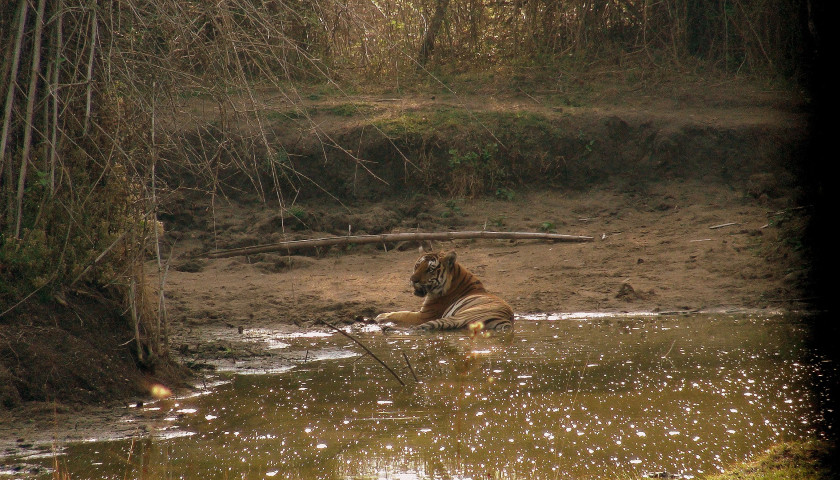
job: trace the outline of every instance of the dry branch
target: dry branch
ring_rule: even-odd
[[[728,222],[726,223],[710,226],[709,229],[718,229],[726,227],[731,226],[739,225],[741,223],[735,222]]]
[[[401,352],[411,374],[416,382],[420,382],[410,362],[408,357],[404,351],[402,352]]]
[[[396,372],[370,350],[370,349],[357,339],[348,333],[329,323],[323,320],[319,322],[335,331],[352,340],[364,350],[368,354],[389,371],[402,386],[406,386],[404,382],[396,373]]]
[[[463,231],[461,232],[421,232],[368,235],[358,235],[287,241],[271,244],[237,248],[205,253],[199,256],[211,258],[221,258],[279,251],[291,251],[301,249],[353,244],[389,243],[407,241],[424,241],[428,240],[441,241],[447,241],[459,239],[518,239],[549,240],[557,242],[583,242],[592,241],[594,237],[534,232]]]

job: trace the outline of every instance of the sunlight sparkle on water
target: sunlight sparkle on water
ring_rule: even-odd
[[[570,313],[518,317],[513,335],[483,336],[460,331],[428,334],[384,333],[367,325],[347,330],[390,365],[406,384],[403,388],[384,368],[345,337],[322,328],[302,332],[252,331],[253,341],[275,346],[269,356],[220,366],[222,382],[203,395],[161,401],[141,410],[167,420],[149,443],[95,442],[67,446],[67,463],[73,479],[132,476],[142,468],[170,477],[206,477],[222,470],[230,478],[261,470],[265,477],[427,479],[440,477],[517,479],[642,477],[653,471],[684,478],[720,469],[764,450],[782,435],[787,439],[804,438],[813,432],[816,411],[808,380],[814,368],[801,344],[804,332],[798,319],[782,317],[748,321],[741,317],[678,316],[674,318],[645,314]],[[131,447],[147,449],[141,456],[135,449],[128,466],[122,461]]]

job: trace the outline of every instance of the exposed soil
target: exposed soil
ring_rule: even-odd
[[[165,285],[173,348],[183,360],[196,365],[220,356],[251,357],[262,355],[246,341],[213,338],[221,325],[233,332],[290,325],[308,329],[319,320],[350,324],[386,311],[418,308],[422,301],[411,294],[407,280],[417,255],[417,244],[365,246],[211,259],[195,256],[210,250],[348,233],[466,230],[545,231],[595,237],[587,243],[476,240],[437,244],[435,248],[456,250],[460,262],[480,277],[488,289],[506,299],[517,313],[593,311],[689,312],[693,311],[805,309],[809,308],[808,259],[802,236],[811,211],[808,205],[801,205],[796,156],[807,140],[800,99],[771,92],[706,90],[703,94],[681,91],[666,97],[609,98],[598,106],[558,108],[533,96],[510,98],[458,98],[459,104],[473,110],[537,111],[564,124],[570,133],[604,141],[600,153],[575,159],[578,177],[543,178],[524,167],[513,187],[470,198],[428,188],[414,188],[389,176],[389,186],[368,179],[344,187],[360,194],[341,203],[315,195],[298,201],[295,215],[249,197],[229,196],[213,205],[183,193],[173,197],[162,217],[174,250]],[[54,427],[80,417],[75,407],[17,406],[3,423],[0,436],[27,444],[37,440],[45,424],[31,421],[35,415]],[[384,101],[365,99],[379,116],[436,108],[447,99],[409,98]],[[324,114],[315,120],[339,138],[361,129],[359,117]],[[93,423],[92,430],[109,431],[106,420]],[[129,382],[141,389],[148,380],[138,376]],[[19,452],[11,440],[0,448]],[[591,143],[583,142],[576,148],[583,153]],[[61,428],[60,438],[74,438]]]
[[[781,309],[802,307],[806,263],[787,242],[785,223],[795,223],[796,211],[777,215],[766,205],[730,188],[691,181],[652,185],[644,193],[607,188],[571,193],[541,191],[519,194],[513,200],[481,199],[458,202],[447,222],[439,222],[437,229],[539,231],[541,227],[569,234],[596,237],[591,243],[491,240],[459,241],[434,245],[439,249],[455,249],[460,262],[480,277],[488,289],[505,297],[518,314],[541,312],[598,311],[685,311],[731,309]],[[417,309],[422,301],[412,296],[407,280],[418,254],[416,243],[385,250],[381,247],[362,246],[323,253],[320,257],[266,253],[251,256],[177,263],[168,276],[168,299],[175,326],[199,331],[202,325],[222,323],[238,328],[265,327],[282,322],[307,326],[319,320],[343,323],[397,309]],[[428,216],[450,213],[452,209],[443,202],[430,202]],[[398,214],[381,205],[369,207],[382,216]],[[184,334],[186,342],[198,340]]]

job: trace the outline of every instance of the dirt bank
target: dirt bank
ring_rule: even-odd
[[[495,199],[466,200],[454,205],[433,201],[429,214],[449,213],[454,228],[523,231],[551,229],[564,233],[596,237],[589,243],[549,243],[537,241],[478,240],[438,244],[435,248],[456,250],[461,262],[482,278],[487,288],[504,296],[519,314],[538,312],[598,311],[683,311],[729,309],[783,309],[804,307],[806,265],[792,236],[803,224],[802,210],[775,211],[737,190],[695,182],[679,182],[653,186],[644,192],[629,192],[608,188],[572,193],[547,191],[529,192],[508,201]],[[218,323],[247,328],[291,322],[305,327],[320,319],[346,323],[384,311],[419,307],[420,300],[411,295],[407,279],[417,255],[417,245],[400,245],[401,251],[368,246],[325,252],[319,257],[271,254],[178,263],[168,278],[168,299],[175,326],[198,332],[202,325]],[[180,337],[191,344],[190,333]]]
[[[410,231],[480,230],[545,231],[596,237],[591,243],[558,244],[530,241],[464,241],[434,246],[457,251],[461,262],[479,276],[490,290],[506,297],[517,313],[585,311],[681,311],[727,309],[783,309],[808,307],[807,258],[802,237],[811,209],[799,203],[798,158],[807,140],[802,101],[789,94],[742,88],[719,89],[684,87],[661,94],[606,95],[596,105],[569,107],[551,95],[458,97],[459,108],[478,121],[452,122],[453,99],[445,96],[373,97],[316,100],[304,106],[320,129],[357,147],[356,156],[372,159],[366,166],[388,184],[362,173],[346,174],[356,164],[342,152],[331,154],[299,141],[289,154],[303,170],[344,193],[339,199],[302,195],[292,208],[234,194],[209,204],[188,196],[178,197],[163,217],[175,248],[167,282],[168,308],[186,351],[195,348],[202,325],[222,324],[246,328],[284,323],[307,326],[320,319],[347,323],[393,309],[416,308],[421,302],[410,294],[407,278],[417,254],[417,245],[359,246],[307,252],[264,254],[212,260],[193,257],[205,251],[319,236]],[[438,169],[433,181],[404,167],[401,157]],[[488,127],[503,148],[490,152],[483,146],[468,156]],[[296,130],[283,122],[275,124],[277,136],[303,138],[305,124]],[[463,186],[477,181],[484,189],[476,193]],[[267,103],[265,108],[281,111],[289,106]],[[479,167],[504,173],[482,176]],[[363,105],[365,114],[345,114]],[[461,168],[471,160],[472,171]]]

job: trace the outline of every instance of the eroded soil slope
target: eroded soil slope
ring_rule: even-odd
[[[449,155],[451,170],[436,175],[444,186],[460,178],[451,160],[473,140],[456,127],[450,143],[430,148],[403,132],[380,143],[359,133],[365,124],[390,125],[387,121],[427,120],[453,107],[445,98],[360,98],[341,101],[368,107],[369,116],[339,114],[335,103],[324,101],[311,106],[312,119],[338,139],[360,135],[358,155],[376,159],[369,167],[389,184],[359,173],[349,179],[341,202],[317,195],[299,200],[292,209],[233,195],[212,205],[184,196],[171,209],[167,228],[177,244],[167,282],[167,296],[174,325],[188,352],[205,324],[224,323],[235,329],[291,322],[305,327],[319,320],[350,322],[392,309],[418,308],[420,300],[411,296],[407,279],[417,253],[417,245],[355,246],[308,252],[272,253],[213,260],[195,257],[206,251],[293,239],[357,233],[463,230],[547,231],[596,237],[589,243],[555,244],[532,241],[465,241],[434,246],[457,251],[461,262],[481,277],[489,289],[505,297],[519,314],[535,312],[603,311],[678,311],[729,309],[782,309],[807,307],[807,255],[801,243],[810,208],[799,203],[798,156],[807,140],[800,101],[783,95],[756,91],[723,93],[710,91],[673,93],[670,97],[633,97],[589,107],[557,106],[550,97],[458,98],[459,108],[483,119],[479,131],[492,123],[488,112],[505,112],[544,132],[573,132],[567,156],[519,150],[504,130],[494,132],[507,149],[497,153],[512,173],[502,187],[472,196],[427,187],[404,173],[401,162],[387,163],[399,154]],[[546,152],[562,152],[564,137],[543,141]],[[304,137],[303,129],[277,128],[281,135]],[[520,132],[523,140],[531,148],[535,139],[527,129]],[[327,183],[340,167],[320,172]],[[564,162],[575,164],[573,173],[564,176]],[[546,158],[544,166],[536,168],[534,158]],[[400,149],[391,156],[380,155],[389,148]],[[434,131],[434,142],[445,141]]]

